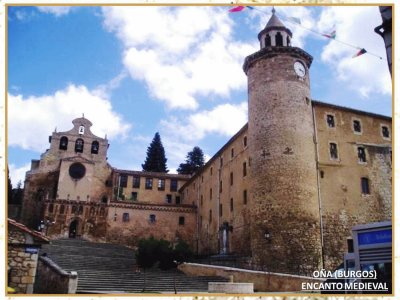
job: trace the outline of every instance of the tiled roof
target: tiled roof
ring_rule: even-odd
[[[8,218],[8,223],[27,233],[44,242],[48,242],[51,240],[48,238],[40,232],[33,230],[30,229],[24,225],[12,219]]]

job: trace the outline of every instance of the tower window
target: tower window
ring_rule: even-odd
[[[247,136],[244,136],[243,141],[244,148],[245,147],[247,147]]]
[[[221,204],[219,204],[219,216],[222,217],[223,215],[223,205]]]
[[[233,198],[231,198],[230,201],[230,211],[233,212]]]
[[[243,193],[243,202],[246,206],[247,202],[247,190],[244,190]]]
[[[328,127],[333,128],[335,127],[335,120],[333,115],[328,114],[327,117],[327,123]]]
[[[382,136],[385,138],[389,138],[390,137],[389,128],[386,126],[382,126],[381,128],[382,132]]]
[[[246,162],[243,162],[243,176],[244,178],[247,174],[247,166]]]
[[[200,200],[200,206],[204,205],[203,204],[203,195],[201,195]]]
[[[283,46],[283,37],[281,33],[279,32],[278,31],[275,37],[276,42],[276,46]]]
[[[222,179],[219,184],[219,193],[222,193]]]
[[[124,222],[129,222],[129,213],[123,213],[122,220]]]
[[[178,187],[178,181],[175,179],[171,179],[170,186],[170,191],[177,191]]]
[[[369,182],[368,178],[364,177],[362,177],[361,180],[361,186],[362,194],[370,194],[369,183]]]
[[[231,172],[230,175],[230,184],[232,187],[233,183],[233,172]]]
[[[151,178],[146,178],[145,185],[145,189],[147,189],[151,190],[152,188],[153,183],[153,179]]]
[[[329,143],[330,157],[332,159],[336,160],[338,159],[338,155],[337,144],[335,143]]]
[[[210,188],[210,193],[209,191],[210,199],[211,201],[212,199],[212,188]]]
[[[85,128],[82,124],[80,127],[79,125],[78,133],[81,135],[83,135],[85,130]]]
[[[181,216],[179,218],[179,225],[184,225],[185,223],[185,217]]]
[[[232,148],[231,151],[231,158],[235,157],[234,156],[234,148]]]
[[[153,224],[156,222],[156,215],[152,214],[150,214],[149,218],[149,222]]]
[[[358,152],[358,156],[359,162],[363,163],[366,162],[366,153],[364,148],[362,147],[358,147],[357,150]]]
[[[354,132],[361,133],[361,122],[358,120],[353,120],[353,128]]]
[[[210,208],[209,213],[209,223],[213,222],[212,221],[212,211]]]
[[[97,141],[93,141],[92,144],[91,149],[91,153],[94,154],[98,154],[99,148],[99,142]]]
[[[68,138],[64,136],[62,138],[61,136],[59,147],[60,150],[67,150],[68,146]]]
[[[269,34],[267,34],[265,38],[265,47],[270,47],[271,45],[271,38]]]
[[[83,152],[84,142],[82,139],[77,139],[75,145],[75,152],[83,153],[81,152]]]

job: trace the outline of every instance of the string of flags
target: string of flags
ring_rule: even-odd
[[[301,21],[299,18],[293,17],[289,17],[278,14],[277,15],[281,17],[287,21],[296,25],[304,29],[332,40],[353,48],[357,49],[357,53],[352,56],[352,58],[354,58],[362,55],[367,53],[380,59],[382,59],[382,57],[373,53],[369,52],[364,48],[363,48],[356,46],[350,44],[337,39],[336,38],[336,30],[333,30],[329,33],[321,33],[312,29],[302,26]],[[265,14],[269,14],[268,13],[253,6],[237,6],[230,9],[229,8],[229,13],[240,12],[247,9],[252,10],[256,10],[261,12]]]

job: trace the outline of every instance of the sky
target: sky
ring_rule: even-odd
[[[109,141],[108,160],[112,167],[129,170],[140,170],[146,156],[146,151],[155,133],[159,131],[166,153],[168,170],[173,174],[194,146],[201,147],[207,158],[212,157],[247,121],[247,79],[242,69],[245,57],[259,50],[258,34],[265,26],[271,15],[271,6],[260,6],[229,14],[227,6],[106,6],[102,7],[90,6],[8,6],[8,163],[13,186],[24,179],[26,171],[30,169],[30,160],[37,159],[49,147],[48,138],[54,130],[67,131],[72,128],[72,120],[83,115],[93,123],[92,132],[101,137],[107,136]],[[382,23],[378,6],[275,6],[277,15],[293,33],[292,45],[302,48],[314,57],[310,71],[312,99],[388,116],[392,116],[392,85],[382,38],[374,32],[374,28]],[[354,58],[358,47],[367,49],[367,54]],[[336,30],[336,40],[321,36]],[[300,19],[301,25],[291,21],[290,16]]]

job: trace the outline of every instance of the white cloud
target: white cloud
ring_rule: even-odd
[[[125,48],[123,61],[131,76],[135,79],[144,81],[152,96],[166,103],[169,108],[196,109],[199,105],[197,97],[214,95],[228,97],[231,91],[246,88],[246,78],[241,68],[245,56],[255,51],[254,46],[234,41],[232,35],[232,29],[233,23],[225,9],[209,7],[104,7],[103,11],[105,27],[116,34],[123,43]]]
[[[70,6],[38,6],[37,8],[40,12],[52,14],[58,17],[65,15],[66,15],[71,11],[72,7]]]
[[[9,176],[11,180],[13,188],[16,188],[18,183],[21,182],[22,186],[21,187],[25,186],[24,185],[25,175],[27,171],[29,171],[31,166],[30,163],[29,163],[19,167],[15,166],[17,165],[11,164],[9,166]]]
[[[81,117],[83,113],[93,123],[92,132],[97,135],[102,136],[107,134],[110,139],[118,137],[125,137],[131,126],[125,123],[119,115],[113,111],[110,101],[90,91],[84,86],[69,85],[66,89],[55,92],[53,95],[33,96],[25,97],[21,95],[8,94],[8,142],[10,146],[18,146],[24,149],[28,149],[40,152],[43,152],[48,145],[47,137],[57,127],[59,131],[66,131],[72,128],[71,121],[77,117]]]
[[[164,131],[174,135],[186,141],[198,141],[205,137],[205,134],[214,133],[229,137],[236,133],[247,121],[247,102],[243,102],[237,105],[229,104],[224,104],[216,106],[214,109],[207,111],[207,110],[196,113],[189,116],[183,121],[173,117],[168,120],[161,121],[161,125],[164,129]]]
[[[386,56],[384,44],[382,38],[374,32],[374,27],[378,26],[382,21],[377,7],[359,6],[355,8],[351,7],[335,7],[324,8],[318,23],[318,30],[321,32],[329,32],[334,26],[336,29],[338,42],[332,40],[325,46],[321,54],[321,58],[325,63],[329,64],[334,71],[334,75],[341,81],[365,97],[367,97],[372,93],[391,95],[391,81],[386,61]],[[382,60],[368,53],[356,58],[351,58],[359,50],[345,45],[341,42],[364,48],[369,52],[385,58]],[[371,70],[373,70],[373,76],[371,76]]]

